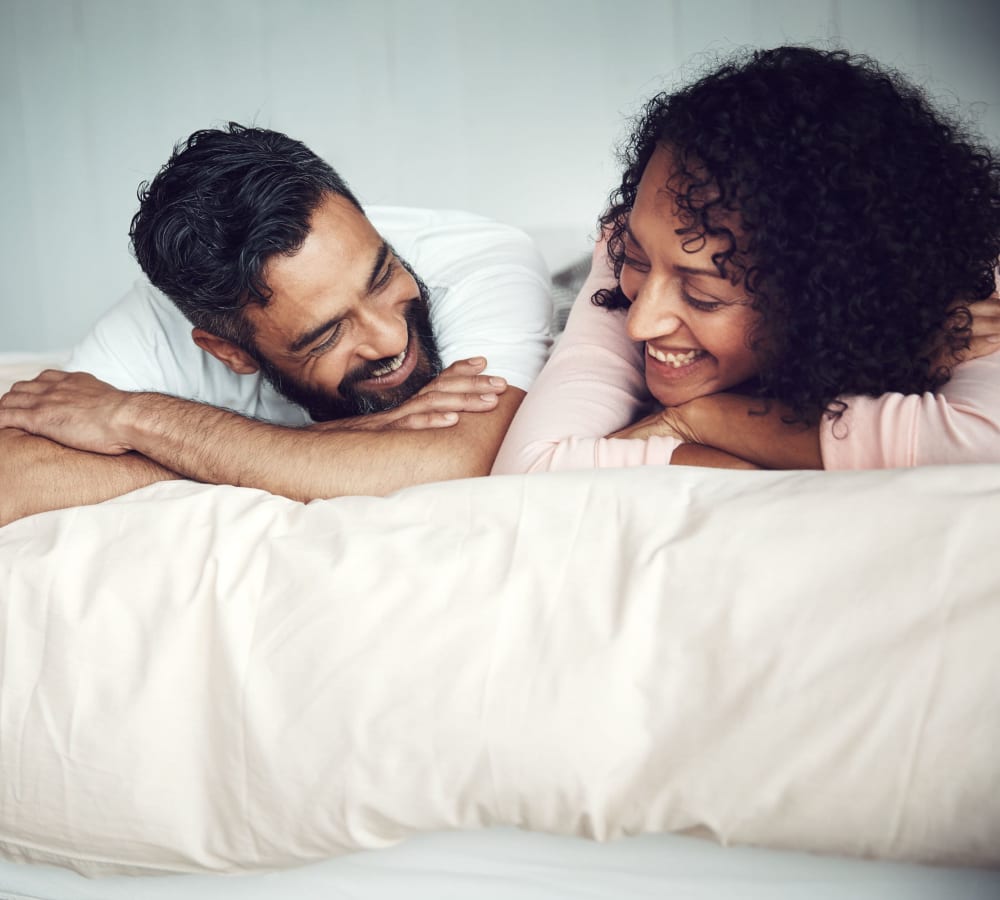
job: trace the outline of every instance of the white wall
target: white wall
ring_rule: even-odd
[[[135,188],[165,161],[174,142],[197,129],[233,120],[271,126],[304,140],[343,173],[364,201],[465,208],[511,222],[539,234],[558,263],[563,235],[581,248],[614,178],[613,148],[638,100],[690,73],[692,55],[747,44],[818,41],[867,52],[909,73],[937,94],[975,106],[980,130],[1000,145],[1000,3],[989,0],[431,0],[0,0],[0,273],[0,351],[57,349],[71,345],[139,273],[127,250],[127,229],[136,205]]]

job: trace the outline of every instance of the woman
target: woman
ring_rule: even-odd
[[[677,93],[657,95],[648,104],[623,154],[624,176],[604,216],[590,276],[572,310],[565,334],[515,419],[494,466],[494,473],[666,463],[785,468],[853,468],[1000,460],[1000,352],[1000,307],[993,292],[1000,245],[1000,163],[931,108],[919,90],[867,58],[787,46],[732,62]]]

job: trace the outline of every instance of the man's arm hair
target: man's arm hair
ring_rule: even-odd
[[[499,445],[525,392],[508,386],[491,411],[460,414],[457,423],[448,427],[416,429],[406,428],[367,429],[331,424],[323,428],[289,428],[256,421],[222,409],[157,394],[132,394],[123,431],[129,445],[168,469],[200,481],[254,487],[302,501],[349,495],[385,495],[408,485],[488,474]]]
[[[71,449],[44,438],[12,428],[0,428],[0,526],[35,513],[100,502],[159,481],[179,478],[177,474],[135,453],[118,456],[108,456]]]
[[[46,370],[30,381],[15,383],[0,400],[0,427],[21,429],[77,449],[115,457],[134,452],[158,464],[152,474],[137,462],[140,483],[156,480],[165,471],[204,482],[251,486],[302,501],[354,494],[383,495],[412,484],[488,474],[502,438],[524,394],[500,378],[478,374],[486,360],[475,358],[454,363],[410,399],[390,410],[301,428],[288,428],[254,420],[227,410],[163,394],[120,391],[88,374]],[[48,448],[40,461],[18,453],[23,467],[46,465],[56,470],[63,456]],[[119,491],[116,484],[95,491],[98,497],[131,489],[131,481]],[[110,475],[97,461],[93,477]],[[72,486],[75,479],[67,474],[59,483]],[[74,502],[75,494],[69,494],[61,505]]]

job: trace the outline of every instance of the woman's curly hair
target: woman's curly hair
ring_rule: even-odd
[[[669,188],[676,191],[685,241],[698,242],[706,236],[721,237],[727,247],[715,260],[730,277],[741,278],[759,322],[747,339],[759,358],[758,395],[788,404],[796,419],[812,423],[843,411],[842,395],[934,391],[950,378],[950,369],[933,367],[930,353],[935,346],[968,347],[970,315],[954,304],[985,298],[994,290],[1000,243],[1000,165],[991,152],[932,107],[920,89],[866,57],[802,47],[783,47],[739,57],[678,92],[659,94],[648,101],[620,155],[625,172],[600,221],[608,236],[608,252],[617,278],[623,268],[625,227],[645,165],[659,145],[671,149],[678,171]],[[629,305],[619,289],[597,292],[593,302],[612,309]]]

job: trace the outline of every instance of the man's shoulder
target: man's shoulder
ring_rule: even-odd
[[[417,234],[443,228],[457,228],[492,222],[488,218],[474,213],[452,209],[437,209],[388,205],[373,205],[365,208],[366,215],[379,231],[389,237],[386,233]]]
[[[467,279],[485,275],[491,271],[514,269],[533,274],[547,283],[549,275],[544,259],[532,239],[521,229],[477,214],[459,210],[440,210],[400,207],[376,206],[369,209],[369,219],[402,258],[408,261],[428,284],[450,288]]]
[[[124,390],[156,390],[176,392],[181,378],[191,367],[196,348],[190,338],[190,325],[173,303],[144,278],[138,278],[123,296],[95,324],[89,333],[74,347],[68,364],[70,368],[90,372]]]
[[[148,344],[160,335],[175,339],[186,335],[190,329],[181,313],[168,298],[159,291],[144,277],[139,277],[117,302],[100,317],[87,335],[73,350],[73,357],[78,363],[93,353],[101,355],[110,347],[140,347]]]

